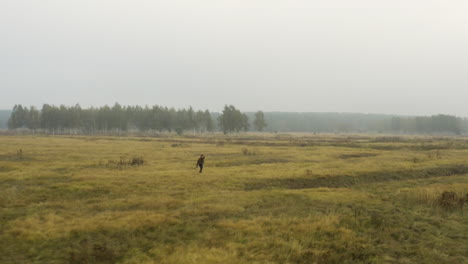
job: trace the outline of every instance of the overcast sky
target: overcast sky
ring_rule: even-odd
[[[14,104],[41,106],[45,103],[72,105],[78,103],[83,107],[119,103],[125,105],[159,105],[221,111],[224,104],[233,104],[242,111],[349,112],[428,115],[442,113],[468,117],[468,0],[437,1],[423,0],[231,0],[147,0],[0,0],[0,109],[11,109]]]

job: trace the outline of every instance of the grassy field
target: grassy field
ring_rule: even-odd
[[[289,263],[468,263],[468,138],[342,136],[324,135],[241,134],[227,137],[219,135],[195,136],[128,137],[82,136],[0,136],[0,263]],[[205,170],[200,174],[194,169],[197,158],[202,153],[206,155]]]

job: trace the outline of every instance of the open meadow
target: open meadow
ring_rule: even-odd
[[[166,135],[156,137],[0,135],[0,263],[159,263],[163,264],[206,263],[388,263],[468,263],[468,139],[459,137],[437,138],[433,137],[289,134],[252,134],[225,136],[220,134],[184,136]],[[204,172],[200,174],[194,167],[200,153],[206,156]]]

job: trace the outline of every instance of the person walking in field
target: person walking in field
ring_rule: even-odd
[[[203,169],[205,156],[202,154],[198,160],[195,168],[199,168],[198,167],[200,168],[199,173],[203,173],[202,172]]]

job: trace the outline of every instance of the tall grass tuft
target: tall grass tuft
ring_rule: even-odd
[[[433,187],[415,188],[411,189],[411,191],[405,192],[403,196],[406,201],[410,203],[421,204],[427,205],[434,208],[438,208],[442,209],[446,211],[463,210],[468,204],[468,194],[465,190],[453,189],[448,191],[446,187],[436,186],[431,186]]]

